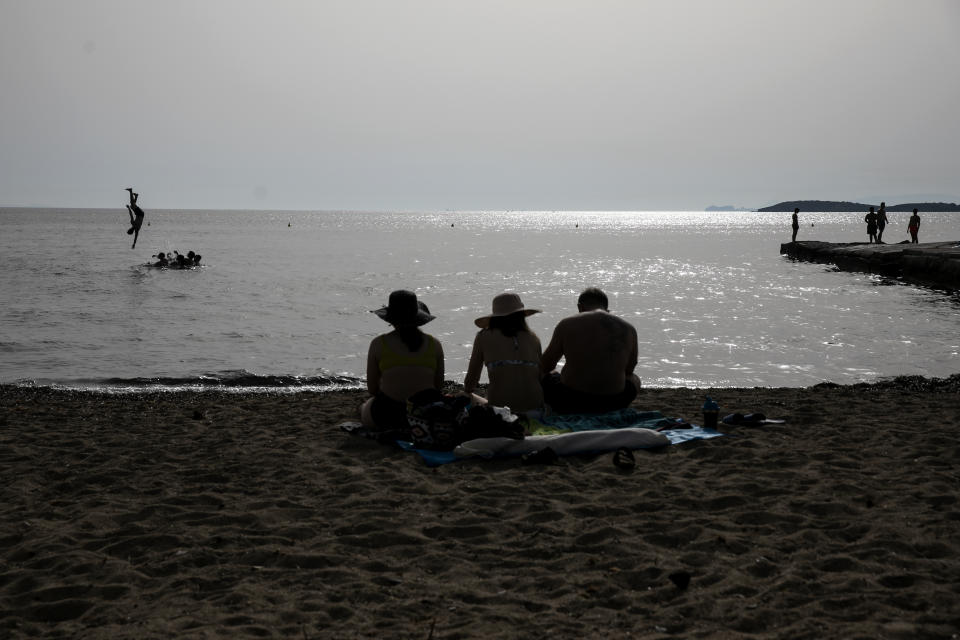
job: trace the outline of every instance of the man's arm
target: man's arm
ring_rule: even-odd
[[[625,373],[629,376],[633,374],[638,361],[638,341],[636,329],[630,324],[631,338],[631,344],[626,365]]]
[[[563,355],[563,340],[562,336],[564,324],[562,320],[555,329],[550,342],[546,350],[544,351],[540,361],[540,370],[541,376],[551,373],[556,367],[560,359]]]

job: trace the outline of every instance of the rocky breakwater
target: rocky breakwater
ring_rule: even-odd
[[[960,291],[960,241],[909,244],[833,243],[818,241],[802,241],[781,244],[780,253],[793,259],[834,264],[840,269],[880,274],[908,281]]]

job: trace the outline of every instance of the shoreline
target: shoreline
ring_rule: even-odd
[[[159,384],[146,383],[139,380],[132,384],[115,384],[111,382],[76,384],[53,382],[0,382],[0,392],[22,389],[28,389],[73,394],[136,395],[182,393],[238,395],[283,394],[328,394],[365,392],[365,382],[359,378],[351,378],[349,382],[342,382],[328,385],[292,384],[285,383],[247,386],[238,384],[205,383],[195,384]],[[960,386],[959,373],[944,377],[913,375],[882,376],[868,382],[840,383],[825,381],[805,386],[788,386],[674,387],[644,386],[643,391],[676,391],[691,390],[721,394],[726,391],[740,391],[750,389],[788,389],[793,390],[829,387],[873,388],[887,388],[908,387],[916,390],[939,391],[956,391]],[[444,392],[452,394],[462,391],[463,383],[449,379],[444,382]],[[484,390],[488,383],[480,383],[477,388]],[[347,380],[347,376],[339,376],[339,380]],[[275,376],[286,379],[294,376]]]
[[[336,425],[352,419],[366,392],[238,393],[218,390],[116,394],[0,385],[0,635],[7,637],[163,638],[368,637],[435,638],[513,637],[784,638],[951,637],[960,625],[960,445],[960,374],[944,378],[905,377],[871,383],[790,388],[644,389],[633,407],[697,421],[704,394],[711,393],[725,412],[761,412],[785,424],[719,427],[729,436],[636,453],[637,467],[628,473],[613,466],[610,454],[564,457],[552,465],[525,466],[518,459],[466,460],[430,469],[416,455],[347,434]]]

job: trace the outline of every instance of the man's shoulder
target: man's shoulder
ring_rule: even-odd
[[[621,317],[607,310],[596,310],[588,313],[592,321],[603,322],[612,322],[630,325],[628,321]]]
[[[557,328],[559,330],[571,329],[572,330],[582,330],[585,328],[606,328],[607,330],[617,327],[627,328],[631,331],[636,331],[632,324],[626,320],[608,311],[602,310],[593,310],[584,312],[565,318],[558,323]]]
[[[610,314],[611,317],[615,319],[615,321],[624,327],[629,331],[635,334],[636,332],[634,325],[627,320],[619,316],[614,315]]]
[[[592,312],[583,312],[574,314],[561,319],[557,324],[555,328],[555,333],[560,333],[574,331],[582,331],[584,327],[595,326],[597,321]]]

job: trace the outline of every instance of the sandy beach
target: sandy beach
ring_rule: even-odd
[[[123,395],[0,386],[0,636],[7,638],[583,638],[956,638],[960,628],[960,376],[939,380],[912,378],[867,385],[774,389],[647,389],[633,406],[697,422],[705,393],[714,396],[724,413],[762,412],[784,424],[722,427],[729,436],[636,452],[637,468],[627,472],[612,465],[610,455],[564,457],[551,465],[523,465],[518,459],[470,460],[430,468],[417,455],[347,434],[337,424],[353,419],[364,392],[263,394],[187,392]]]

